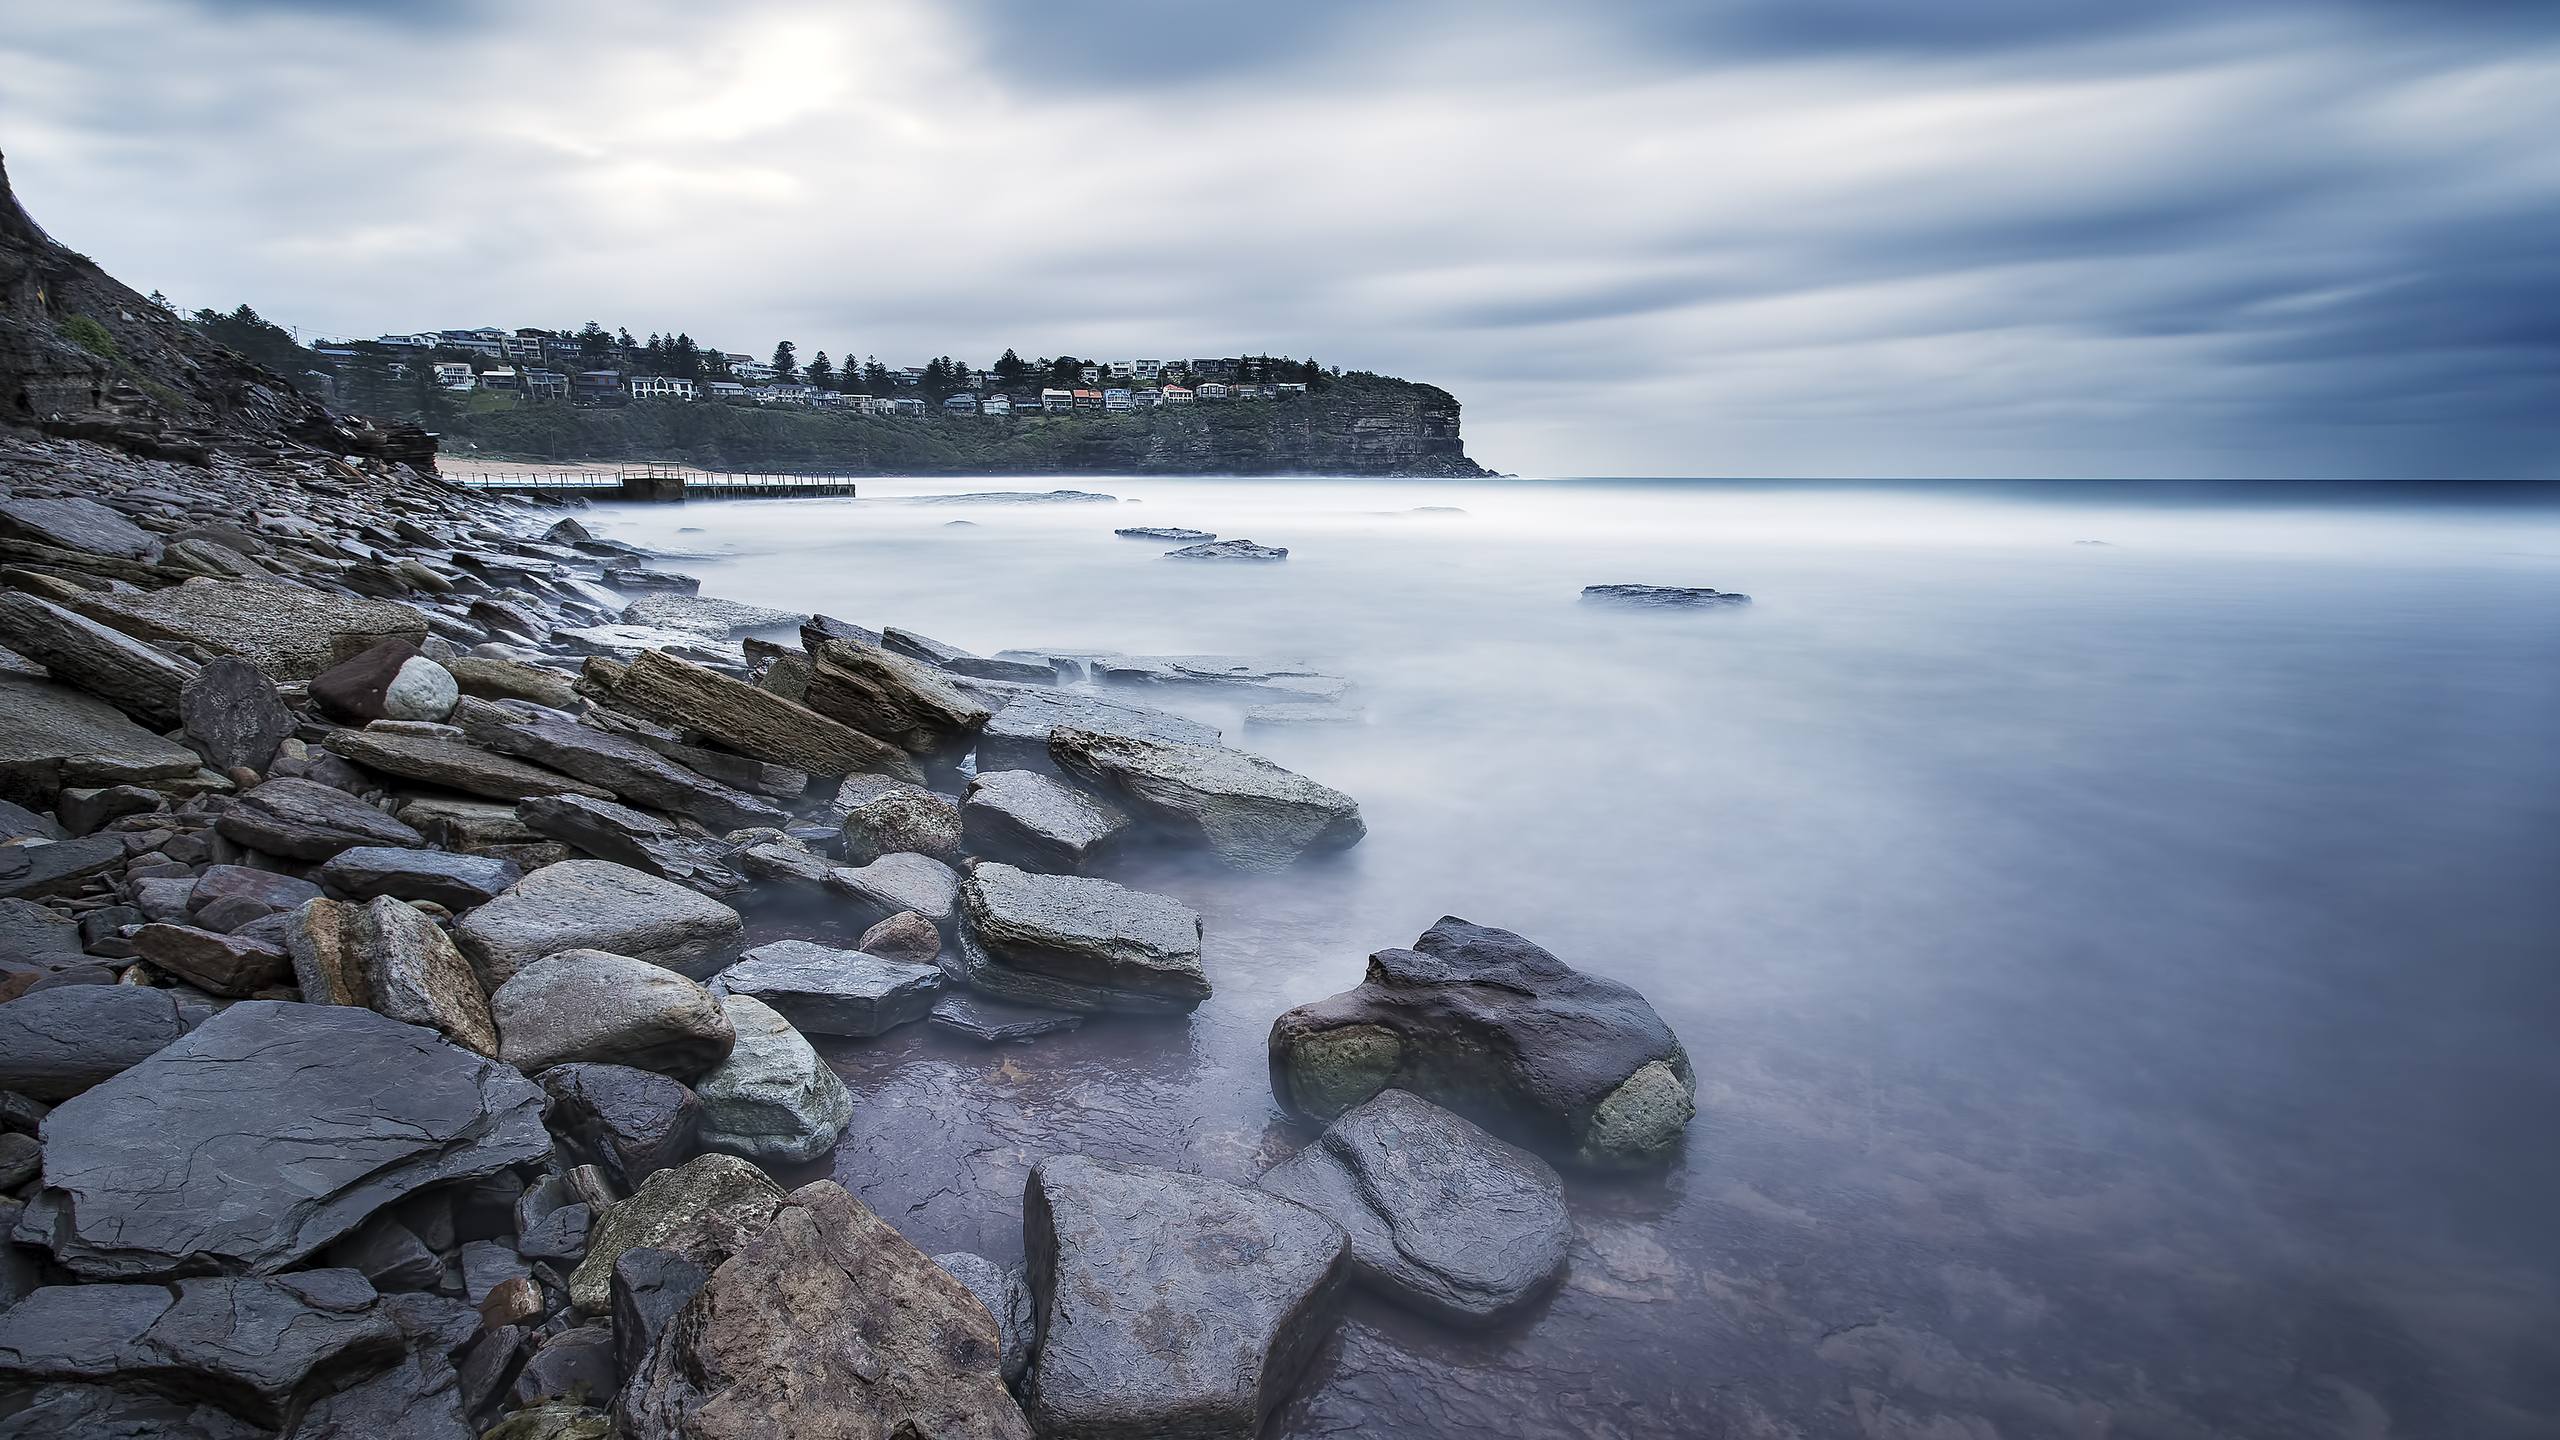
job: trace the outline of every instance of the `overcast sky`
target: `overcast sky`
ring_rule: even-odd
[[[1434,381],[1461,397],[1471,453],[1496,468],[1534,474],[2560,476],[2560,2],[2520,0],[1580,0],[1578,4],[929,0],[824,5],[83,0],[11,6],[0,32],[0,144],[23,202],[61,240],[185,306],[249,304],[308,335],[600,321],[764,354],[779,337],[836,357],[1165,356],[1270,351]]]

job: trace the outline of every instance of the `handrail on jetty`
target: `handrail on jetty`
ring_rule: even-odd
[[[689,499],[854,497],[858,490],[853,478],[842,472],[693,472],[664,465],[619,468],[611,474],[595,472],[445,474],[445,479],[463,488],[490,493],[577,494],[646,502],[679,503]]]

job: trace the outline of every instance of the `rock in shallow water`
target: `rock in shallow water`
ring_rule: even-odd
[[[997,1325],[1002,1344],[1001,1376],[1008,1385],[1017,1382],[1028,1366],[1035,1330],[1026,1266],[1017,1265],[1009,1269],[971,1252],[952,1252],[932,1256],[933,1262],[961,1281],[988,1311]]]
[[[1678,1039],[1638,992],[1618,982],[1579,972],[1516,934],[1445,916],[1408,950],[1388,949],[1372,955],[1363,985],[1285,1013],[1274,1023],[1269,1042],[1272,1083],[1281,1104],[1302,1116],[1325,1122],[1392,1086],[1437,1102],[1561,1160],[1599,1168],[1643,1167],[1668,1162],[1694,1109],[1695,1078]]]
[[[1092,878],[1035,874],[993,861],[980,864],[962,888],[958,977],[975,990],[1019,1003],[1082,1011],[1117,1010],[1160,1014],[1188,1012],[1211,993],[1199,950],[1202,931],[1199,915],[1176,901]]]
[[[155,1278],[208,1268],[265,1273],[293,1265],[390,1204],[431,1185],[490,1174],[549,1154],[540,1091],[513,1069],[448,1044],[432,1032],[355,1008],[247,1000],[216,1014],[186,1037],[54,1110],[45,1123],[46,1181],[26,1211],[20,1238],[51,1247],[58,1261],[87,1279]]]
[[[1349,1232],[1353,1269],[1363,1283],[1428,1314],[1472,1328],[1499,1324],[1541,1297],[1562,1271],[1573,1234],[1561,1181],[1547,1162],[1402,1089],[1388,1089],[1336,1119],[1316,1142],[1262,1176],[1259,1187],[1321,1212]]]
[[[1749,595],[1700,587],[1661,586],[1645,584],[1622,583],[1587,586],[1581,591],[1583,601],[1654,607],[1697,607],[1743,605],[1752,603]]]
[[[1230,539],[1211,543],[1196,544],[1167,553],[1167,557],[1190,560],[1259,561],[1284,561],[1290,553],[1287,548],[1262,545],[1243,539]]]
[[[500,1037],[500,1055],[527,1073],[574,1061],[626,1065],[690,1080],[726,1060],[736,1039],[718,1001],[701,985],[659,965],[593,948],[556,952],[524,966],[491,996],[490,1007]]]
[[[935,964],[894,961],[857,951],[841,950],[799,940],[782,940],[755,947],[716,977],[714,984],[725,993],[751,996],[769,1006],[804,1033],[870,1037],[925,1016],[943,986],[943,974]]]
[[[853,1096],[802,1035],[770,1007],[751,997],[731,994],[720,1003],[736,1035],[736,1045],[721,1064],[695,1082],[703,1113],[699,1133],[704,1148],[723,1150],[763,1163],[794,1164],[816,1160],[832,1149],[852,1120]]]
[[[1151,1435],[1251,1440],[1294,1386],[1338,1317],[1347,1271],[1347,1241],[1340,1227],[1305,1207],[1269,1194],[1178,1172],[1071,1156],[1047,1158],[1033,1168],[1025,1195],[1024,1236],[1040,1344],[1022,1386],[1024,1407],[1043,1436],[1059,1440],[1104,1440]]]
[[[1109,858],[1113,842],[1130,827],[1128,815],[1044,774],[1031,771],[980,772],[970,783],[960,814],[966,845],[975,855],[1032,870],[1077,874]]]
[[[856,921],[870,924],[903,913],[915,913],[939,926],[950,920],[960,881],[955,871],[942,862],[921,854],[895,853],[860,867],[838,867],[829,872],[827,884],[853,902]]]
[[[1081,1013],[1002,1000],[964,990],[950,990],[936,1001],[929,1018],[936,1028],[985,1044],[1027,1040],[1048,1034],[1075,1030],[1083,1021]]]
[[[1356,800],[1250,753],[1219,747],[1171,744],[1060,727],[1050,736],[1049,753],[1059,768],[1168,834],[1205,845],[1220,861],[1238,870],[1266,871],[1282,869],[1308,855],[1356,845],[1366,834]]]

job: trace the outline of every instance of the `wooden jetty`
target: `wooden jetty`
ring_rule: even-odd
[[[856,480],[842,473],[778,472],[699,472],[664,466],[623,467],[610,474],[599,472],[445,474],[445,479],[465,488],[483,492],[580,496],[660,503],[679,503],[692,499],[787,498],[849,498],[857,495]]]

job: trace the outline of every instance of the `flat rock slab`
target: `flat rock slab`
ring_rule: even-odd
[[[631,803],[693,818],[716,833],[787,823],[787,814],[772,803],[700,774],[632,739],[564,720],[524,717],[498,707],[466,707],[465,728],[474,740],[492,750],[515,756],[598,786]]]
[[[1214,541],[1218,538],[1214,532],[1178,527],[1124,527],[1113,530],[1115,535],[1124,538],[1157,541],[1195,543]]]
[[[553,953],[525,965],[491,997],[490,1008],[498,1030],[502,1059],[529,1073],[572,1062],[600,1062],[662,1072],[683,1080],[700,1075],[726,1059],[736,1038],[715,997],[700,984],[654,963],[593,949],[575,949]]]
[[[1366,835],[1357,803],[1348,796],[1252,754],[1221,747],[1178,745],[1062,727],[1050,735],[1050,756],[1059,769],[1161,830],[1204,846],[1231,869],[1267,872],[1287,867],[1306,856],[1350,847]]]
[[[758,1166],[727,1154],[707,1154],[650,1176],[635,1192],[599,1214],[590,1232],[587,1254],[571,1275],[568,1286],[572,1304],[585,1314],[603,1314],[611,1301],[611,1283],[616,1262],[628,1251],[645,1248],[673,1248],[679,1238],[732,1251],[739,1241],[761,1229],[783,1202],[784,1194]],[[686,1258],[702,1263],[704,1255],[687,1253]]]
[[[400,847],[364,846],[342,851],[312,873],[317,882],[340,894],[360,901],[386,896],[406,901],[430,901],[458,913],[489,901],[522,879],[523,871],[514,863],[497,858]]]
[[[623,1395],[619,1410],[624,1432],[638,1440],[764,1440],[768,1437],[931,1437],[935,1440],[1029,1440],[1033,1432],[1001,1379],[1004,1340],[992,1316],[968,1289],[837,1184],[820,1180],[793,1193],[764,1229],[717,1270],[690,1303],[672,1318]]]
[[[895,961],[853,950],[836,949],[800,940],[782,940],[755,947],[714,978],[714,988],[725,993],[751,996],[778,1012],[803,1033],[871,1037],[927,1015],[945,979],[937,965]]]
[[[137,1065],[184,1035],[187,1023],[172,993],[165,990],[123,985],[64,985],[37,991],[0,1005],[0,1088],[50,1103],[67,1100]]]
[[[1268,1048],[1275,1095],[1294,1113],[1324,1123],[1391,1087],[1414,1093],[1533,1146],[1551,1158],[1597,1168],[1649,1167],[1669,1161],[1694,1110],[1695,1076],[1676,1036],[1638,992],[1621,983],[1581,972],[1516,934],[1445,916],[1408,949],[1383,950],[1371,956],[1363,985],[1285,1013],[1274,1022]]]
[[[859,867],[838,867],[829,873],[827,885],[853,901],[861,923],[871,924],[903,912],[913,912],[941,926],[951,918],[960,884],[957,874],[950,866],[921,854],[897,853]]]
[[[961,964],[968,985],[998,998],[1064,1009],[1181,1013],[1194,1007],[1211,993],[1201,958],[1199,914],[1174,900],[1091,878],[1037,874],[995,862],[983,862],[962,887]]]
[[[1620,583],[1587,586],[1580,592],[1582,601],[1646,607],[1679,608],[1738,606],[1752,603],[1749,595],[1706,588]]]
[[[207,652],[242,659],[278,680],[304,680],[387,639],[423,642],[428,629],[419,611],[394,603],[330,595],[289,584],[263,581],[194,582],[148,593],[101,595],[81,603],[99,620],[155,644],[190,643]]]
[[[1346,1236],[1333,1222],[1295,1202],[1212,1179],[1077,1156],[1047,1158],[1033,1168],[1025,1194],[1024,1237],[1041,1343],[1021,1386],[1024,1408],[1042,1436],[1078,1440],[1157,1434],[1251,1440],[1290,1392],[1337,1320],[1348,1271]]]
[[[0,847],[0,898],[35,899],[76,890],[94,876],[121,865],[127,856],[120,835],[104,834],[70,840]]]
[[[126,714],[160,731],[179,724],[181,691],[197,672],[195,663],[168,654],[112,628],[31,594],[0,590],[0,643],[46,667],[51,678],[107,700]]]
[[[1290,553],[1287,548],[1263,545],[1243,539],[1230,539],[1212,543],[1196,544],[1169,552],[1166,558],[1215,561],[1285,561]]]
[[[115,509],[83,497],[10,497],[0,497],[0,532],[61,549],[132,560],[147,560],[159,550],[159,539]]]
[[[282,777],[266,781],[243,794],[219,816],[215,827],[226,838],[251,849],[290,859],[320,861],[357,846],[421,847],[426,839],[406,824],[342,790],[307,779]]]
[[[1336,1119],[1317,1141],[1263,1175],[1258,1187],[1313,1208],[1347,1230],[1355,1273],[1362,1283],[1406,1305],[1462,1327],[1488,1327],[1508,1320],[1542,1297],[1563,1271],[1573,1232],[1561,1180],[1544,1160],[1407,1091],[1388,1089]]]
[[[1077,874],[1110,858],[1112,844],[1129,829],[1130,819],[1124,812],[1035,770],[981,772],[971,780],[960,813],[964,842],[972,854],[1030,870]]]
[[[535,870],[497,899],[468,913],[457,926],[454,935],[494,989],[535,959],[569,949],[593,949],[644,960],[696,979],[716,973],[735,953],[744,925],[736,910],[678,885],[605,860],[569,860]]]
[[[184,778],[195,773],[202,763],[194,752],[140,726],[114,705],[79,690],[13,673],[0,673],[0,712],[9,718],[0,728],[0,797],[37,809],[50,809],[57,793],[67,786],[107,786]]]
[[[947,991],[934,1005],[930,1018],[936,1028],[985,1044],[1030,1040],[1043,1035],[1074,1030],[1080,1026],[1084,1016],[1078,1012],[1012,1002],[962,989]]]
[[[1060,775],[1049,755],[1050,736],[1061,727],[1164,743],[1216,746],[1221,736],[1216,727],[1157,708],[1085,693],[1021,685],[1000,686],[982,681],[972,686],[995,710],[979,735],[977,757],[979,771],[1028,770]]]
[[[230,1006],[157,1054],[56,1108],[44,1122],[45,1178],[21,1221],[20,1240],[49,1247],[58,1262],[88,1279],[148,1279],[206,1270],[267,1273],[291,1267],[378,1211],[431,1185],[482,1176],[544,1158],[552,1144],[542,1124],[543,1093],[513,1069],[451,1045],[432,1032],[355,1008],[249,1001]]]
[[[516,805],[517,818],[528,828],[598,860],[618,864],[721,900],[741,895],[749,888],[747,875],[738,868],[740,855],[734,846],[697,838],[656,814],[588,796],[566,794],[529,797]]]
[[[458,741],[370,729],[334,731],[324,742],[329,750],[364,768],[390,776],[505,801],[560,794],[582,795],[602,799],[614,798],[605,790],[554,771]]]
[[[777,1012],[752,997],[732,994],[720,1003],[736,1035],[736,1045],[720,1064],[694,1084],[703,1109],[699,1135],[705,1148],[730,1152],[761,1163],[799,1164],[826,1156],[851,1122],[854,1100],[843,1083],[795,1028]]]
[[[992,711],[932,666],[882,648],[849,640],[822,640],[810,654],[811,668],[805,694],[805,705],[868,734],[889,740],[916,756],[955,758],[967,750]]]
[[[648,595],[627,605],[620,617],[624,623],[687,631],[716,640],[726,640],[758,631],[798,626],[807,618],[804,614],[692,594],[661,593]]]
[[[610,687],[613,699],[660,723],[700,732],[743,754],[831,779],[866,769],[921,783],[924,773],[902,749],[756,686],[654,650],[639,655]]]

